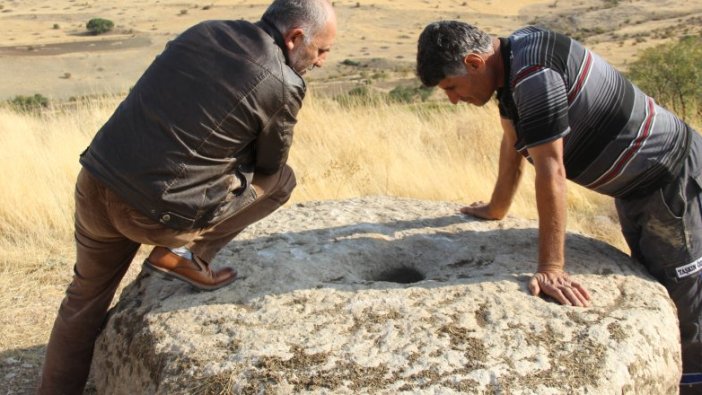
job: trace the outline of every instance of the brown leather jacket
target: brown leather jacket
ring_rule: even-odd
[[[244,21],[206,21],[188,29],[167,45],[163,53],[156,58],[81,156],[80,162],[90,173],[134,207],[156,221],[175,229],[190,229],[206,226],[225,214],[226,203],[247,186],[242,174],[252,172],[273,173],[286,163],[297,115],[306,91],[304,80],[288,64],[281,36],[272,26],[262,21],[255,24]]]

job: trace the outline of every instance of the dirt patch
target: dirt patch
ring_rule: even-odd
[[[126,36],[106,38],[74,42],[65,42],[49,44],[28,45],[8,46],[0,47],[0,56],[57,56],[66,54],[86,52],[88,53],[106,51],[115,51],[147,47],[152,44],[149,37],[145,35],[132,35]]]

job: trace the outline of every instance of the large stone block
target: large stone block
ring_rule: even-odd
[[[332,393],[337,394],[375,393],[574,394],[675,394],[681,373],[678,329],[675,309],[664,288],[650,278],[623,253],[599,241],[575,233],[567,236],[567,269],[593,293],[591,308],[566,307],[527,293],[527,282],[536,265],[537,224],[526,220],[481,221],[458,214],[456,204],[381,197],[300,204],[283,209],[251,227],[220,253],[216,262],[235,265],[242,278],[226,288],[210,293],[195,293],[189,286],[144,272],[124,292],[96,346],[92,370],[100,394]]]

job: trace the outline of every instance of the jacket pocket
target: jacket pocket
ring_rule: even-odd
[[[229,199],[221,206],[217,209],[209,224],[210,225],[220,222],[239,212],[254,202],[257,197],[256,193],[253,187],[249,186],[237,195],[233,193],[231,195],[231,199]]]

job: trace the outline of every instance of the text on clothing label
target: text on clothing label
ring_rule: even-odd
[[[695,261],[687,265],[676,268],[677,277],[680,279],[691,275],[696,273],[702,269],[702,258],[700,258]]]

